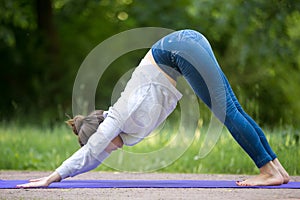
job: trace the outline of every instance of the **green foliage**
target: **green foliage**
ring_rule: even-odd
[[[75,152],[79,148],[79,144],[70,129],[65,126],[58,126],[51,128],[47,127],[43,128],[40,127],[18,126],[11,124],[0,127],[0,169],[7,170],[54,170],[67,158]],[[203,139],[200,133],[206,129],[203,126],[197,134],[193,142],[180,158],[170,165],[159,170],[160,172],[193,173],[211,173],[234,174],[257,174],[258,170],[248,156],[226,131],[223,132],[217,143],[209,154],[203,158],[198,157],[200,144]],[[291,175],[299,175],[299,170],[300,162],[299,158],[300,154],[299,141],[300,131],[290,127],[266,132],[267,137],[273,149],[277,154],[281,162]],[[169,133],[163,133],[161,137],[157,137],[155,141],[151,140],[140,143],[132,147],[123,147],[125,151],[136,152],[151,152],[163,148],[171,136]],[[95,170],[106,171],[115,171],[104,165],[102,165]],[[146,162],[143,160],[136,160],[135,165],[139,162]],[[123,162],[122,165],[130,165],[130,163]],[[157,160],[157,162],[163,162],[163,160]],[[168,158],[168,153],[164,157]]]
[[[153,3],[153,0],[37,0],[33,1],[25,0],[0,0],[0,54],[1,64],[0,87],[3,94],[0,99],[0,118],[5,121],[17,117],[22,121],[27,120],[33,123],[39,123],[45,121],[55,122],[64,119],[64,113],[71,113],[72,86],[81,63],[85,57],[94,47],[107,38],[122,31],[138,27],[154,26],[175,29],[182,29],[186,28],[195,29],[203,33],[211,43],[218,61],[231,83],[236,94],[247,111],[258,120],[268,125],[289,124],[300,126],[300,105],[299,99],[300,67],[300,1],[280,0],[263,1],[257,0],[248,1],[240,0],[225,1],[217,0],[166,0]],[[110,69],[101,80],[101,88],[97,92],[97,107],[107,108],[110,103],[111,92],[114,84],[122,74],[137,64],[144,52],[140,51],[126,55],[113,63]],[[44,10],[36,4],[50,1],[52,7]],[[48,20],[41,25],[40,15],[48,11],[53,14],[45,16]]]

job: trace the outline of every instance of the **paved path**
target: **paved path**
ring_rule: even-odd
[[[185,188],[136,188],[111,188],[107,189],[10,189],[0,190],[0,199],[81,199],[89,200],[92,199],[114,199],[118,200],[149,199],[180,199],[184,200],[193,199],[216,200],[226,199],[233,200],[278,200],[285,200],[283,199],[292,200],[300,199],[300,190],[296,189],[215,189]],[[242,180],[250,176],[238,175],[225,175],[189,174],[180,174],[158,173],[119,173],[97,172],[89,172],[73,178],[74,179],[119,179],[183,179],[190,180],[194,179],[205,180]],[[0,171],[0,179],[26,179],[37,178],[46,176],[51,172],[42,172],[34,171],[30,172],[26,171]],[[291,181],[300,181],[300,176],[293,176]]]

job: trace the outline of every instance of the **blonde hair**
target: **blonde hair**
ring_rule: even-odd
[[[78,136],[78,141],[81,146],[84,146],[87,142],[91,135],[93,135],[96,131],[99,125],[103,122],[104,118],[103,113],[105,111],[101,110],[96,110],[92,112],[87,116],[79,115],[77,115],[72,119],[67,120],[66,122],[72,129],[74,134]]]

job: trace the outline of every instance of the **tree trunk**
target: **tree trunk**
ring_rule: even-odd
[[[47,54],[51,57],[53,64],[57,64],[58,60],[59,50],[59,45],[57,32],[53,22],[53,17],[52,0],[36,0],[36,7],[37,19],[38,31],[39,31],[42,38],[43,42],[45,42]]]

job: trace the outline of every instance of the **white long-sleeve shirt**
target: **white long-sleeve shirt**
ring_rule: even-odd
[[[95,134],[90,137],[86,145],[81,148],[69,158],[58,168],[56,170],[60,175],[62,179],[82,173],[96,168],[107,155],[104,150],[113,139],[118,135],[120,135],[125,145],[134,145],[150,134],[154,129],[160,125],[175,108],[182,95],[172,84],[163,73],[152,61],[149,57],[145,57],[134,71],[132,75],[120,97],[117,101],[105,114],[106,116],[104,121],[99,126]]]

